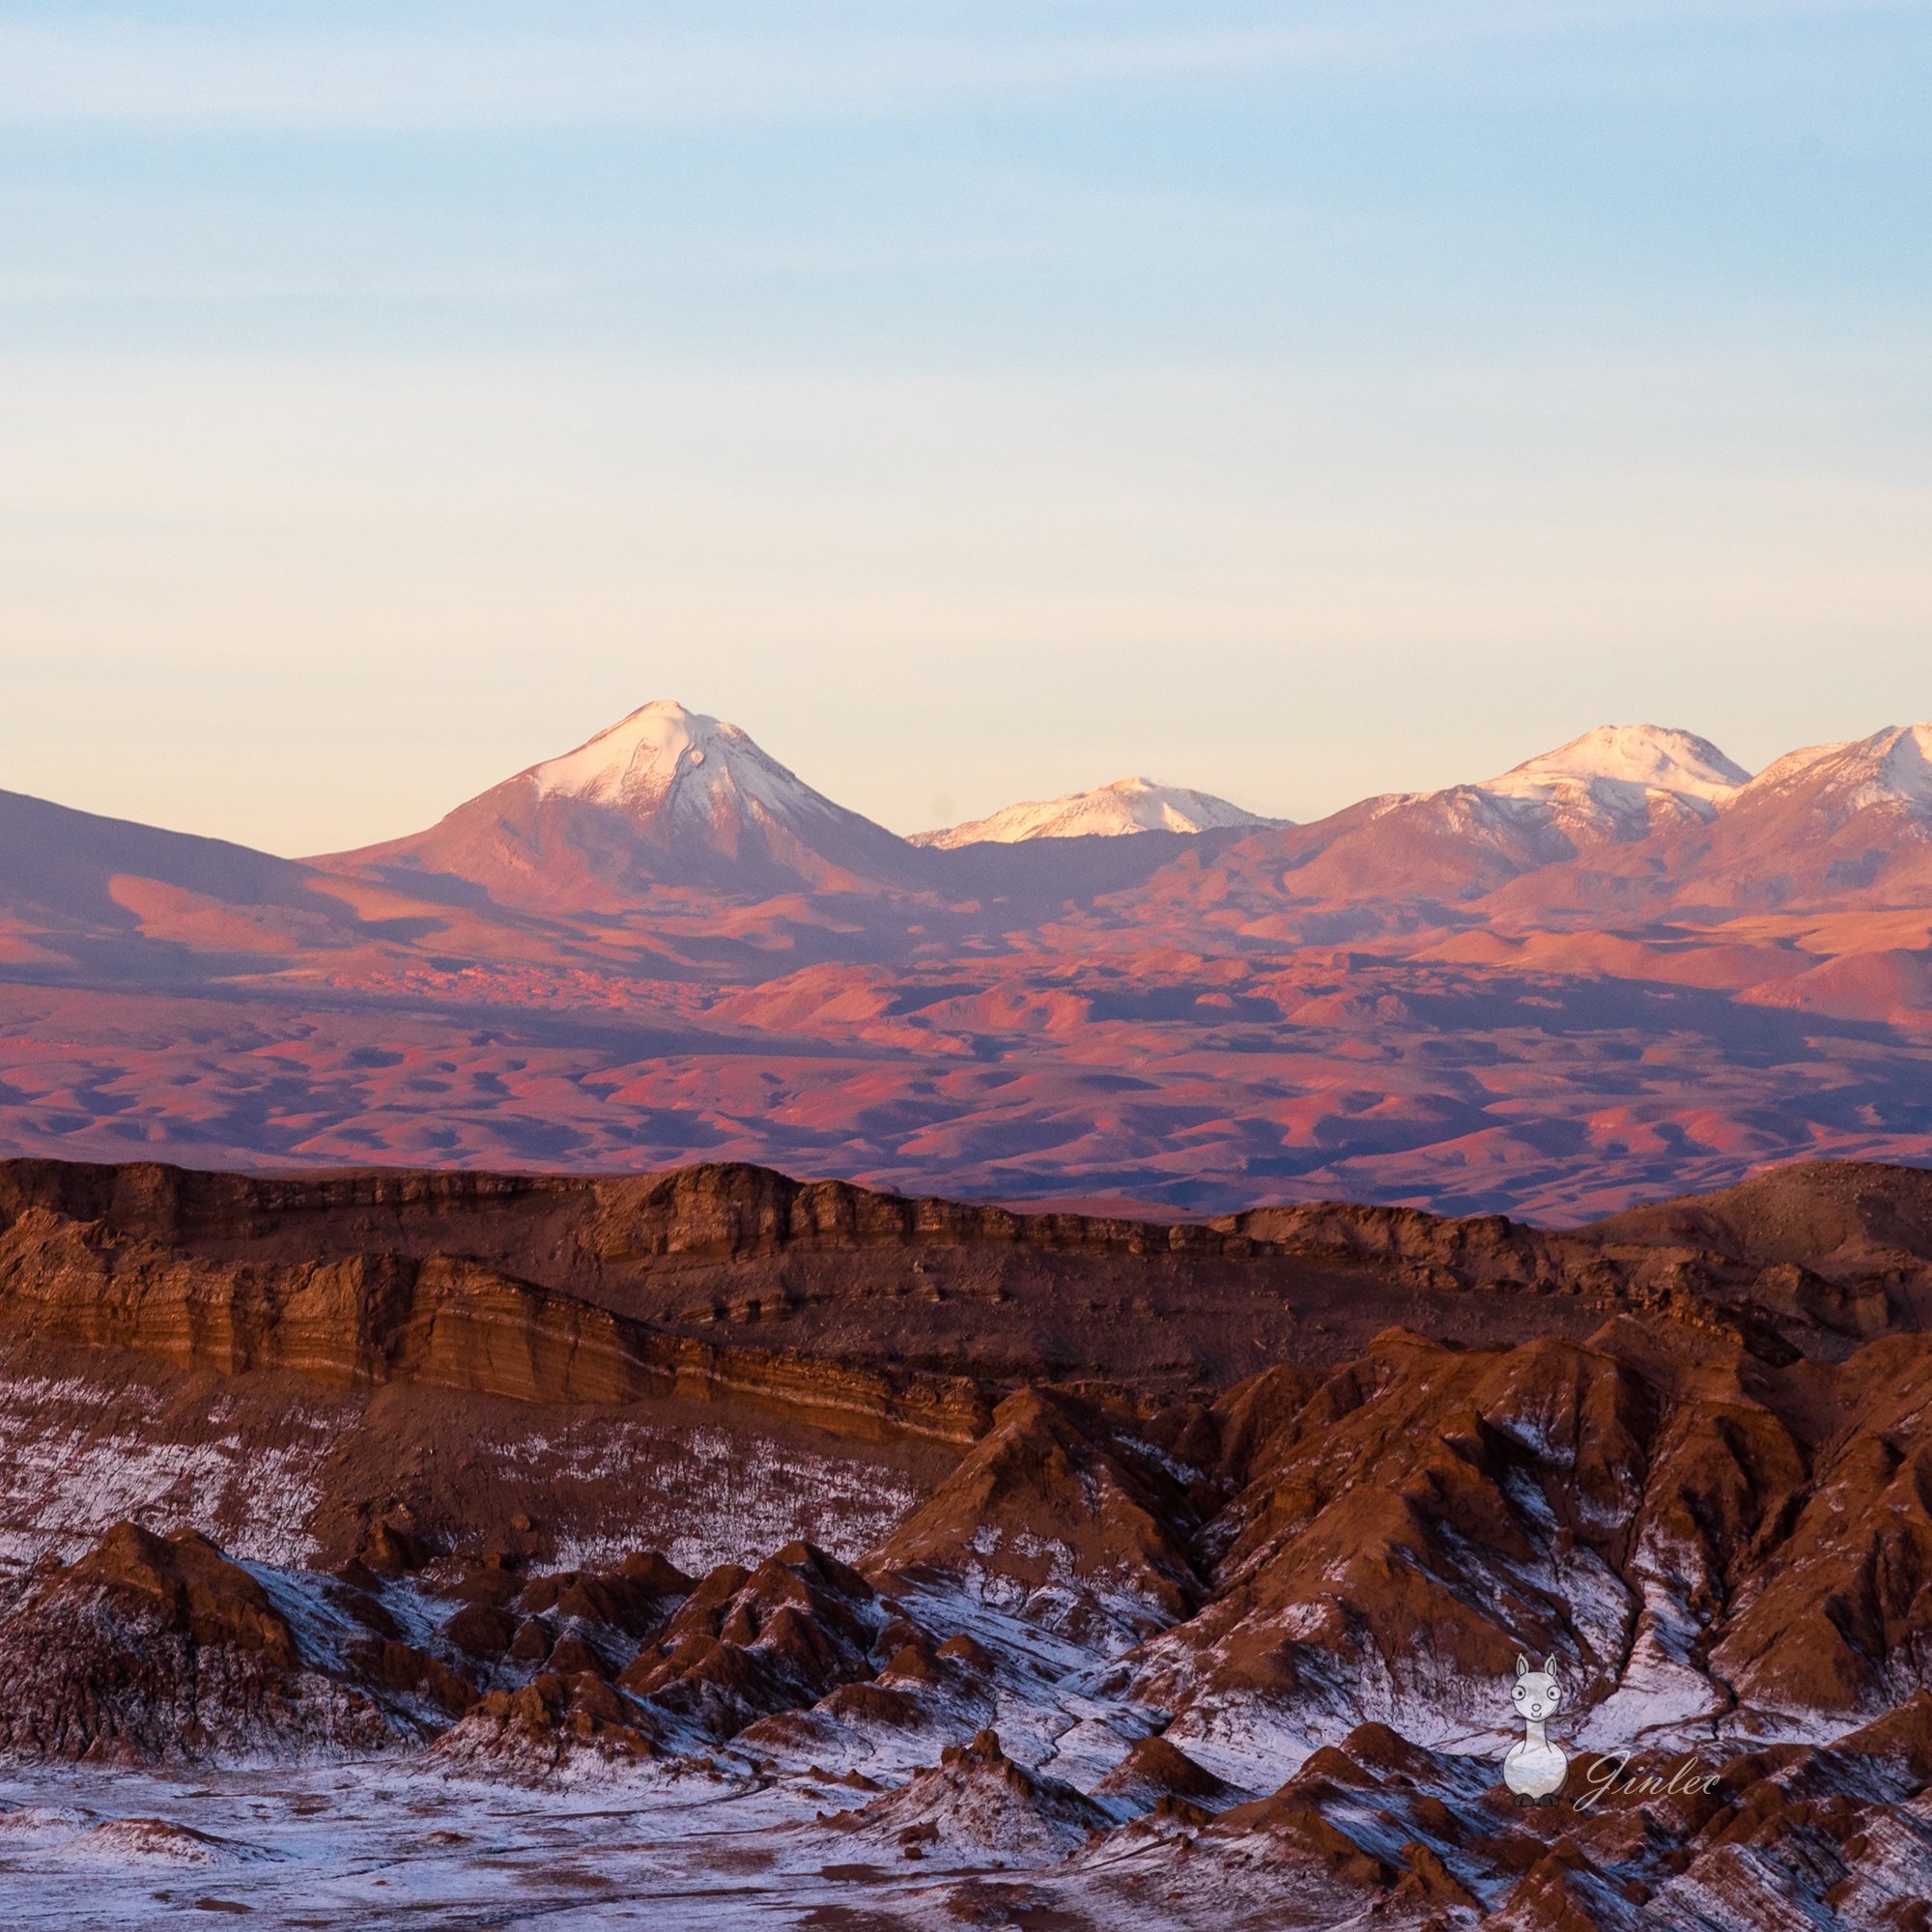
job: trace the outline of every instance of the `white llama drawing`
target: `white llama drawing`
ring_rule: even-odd
[[[1546,1723],[1558,1711],[1563,1690],[1553,1673],[1554,1656],[1548,1657],[1542,1669],[1536,1671],[1520,1654],[1516,1663],[1518,1677],[1513,1695],[1516,1713],[1524,1722],[1524,1737],[1510,1749],[1503,1763],[1506,1786],[1527,1804],[1553,1803],[1567,1778],[1568,1761],[1562,1749],[1547,1738]]]

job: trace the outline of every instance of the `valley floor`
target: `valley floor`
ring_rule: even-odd
[[[284,1768],[182,1776],[62,1767],[0,1779],[0,1898],[14,1926],[56,1928],[203,1924],[225,1913],[271,1927],[546,1927],[648,1925],[696,1931],[749,1925],[886,1928],[1009,1923],[1002,1902],[1028,1916],[1038,1910],[1040,1872],[989,1860],[872,1862],[814,1823],[838,1796],[806,1780],[713,1774],[576,1796],[454,1779],[378,1759],[299,1772]],[[1126,1887],[1139,1927],[1232,1926],[1226,1898],[1098,1873],[1054,1887],[1061,1911],[1086,1893],[1100,1914],[1044,1922],[1107,1924],[1104,1895]]]

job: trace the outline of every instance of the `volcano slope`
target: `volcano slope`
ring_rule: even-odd
[[[1335,1203],[1172,1226],[906,1199],[732,1166],[619,1179],[387,1171],[270,1178],[18,1161],[0,1168],[0,1874],[22,1923],[138,1922],[244,1907],[273,1923],[493,1923],[652,1906],[678,1925],[1894,1926],[1924,1932],[1932,1859],[1932,1175],[1820,1162],[1564,1232]],[[1560,1804],[1524,1809],[1501,1782],[1517,1658],[1553,1659],[1571,1776]]]

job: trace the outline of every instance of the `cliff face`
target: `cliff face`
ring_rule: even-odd
[[[567,1228],[576,1259],[593,1256],[614,1267],[670,1257],[697,1260],[741,1260],[782,1251],[845,1252],[875,1246],[1015,1245],[1142,1254],[1172,1245],[1198,1254],[1221,1253],[1235,1236],[1209,1230],[1062,1213],[1023,1214],[993,1205],[885,1195],[838,1180],[801,1181],[768,1169],[732,1163],[619,1179],[384,1168],[303,1178],[201,1173],[150,1162],[116,1166],[35,1160],[0,1162],[0,1212],[11,1218],[38,1207],[71,1219],[99,1221],[192,1251],[253,1257],[285,1254],[291,1241],[332,1251],[374,1242],[412,1250],[447,1244],[437,1231],[456,1225],[503,1253],[538,1254]]]
[[[1816,1354],[1932,1321],[1932,1183],[1915,1171],[1825,1162],[1561,1235],[1506,1220],[1330,1203],[1257,1210],[1205,1224],[1159,1224],[884,1195],[837,1181],[803,1183],[762,1168],[719,1165],[619,1179],[384,1170],[298,1179],[22,1161],[0,1164],[0,1306],[36,1333],[128,1346],[194,1367],[284,1366],[334,1384],[417,1379],[549,1399],[607,1401],[664,1391],[668,1373],[753,1386],[698,1350],[668,1351],[639,1325],[719,1344],[718,1329],[818,1358],[952,1371],[1000,1384],[1090,1376],[1144,1387],[1221,1386],[1282,1356],[1338,1362],[1393,1321],[1466,1342],[1586,1334],[1605,1311],[1643,1305],[1770,1347]],[[492,1367],[458,1338],[468,1329],[526,1338]],[[935,1434],[967,1440],[984,1421],[944,1420]]]
[[[758,1349],[719,1347],[657,1330],[455,1256],[378,1253],[313,1264],[211,1261],[32,1207],[19,1215],[0,1241],[0,1307],[22,1338],[131,1350],[181,1368],[235,1375],[253,1370],[287,1370],[327,1387],[355,1389],[400,1381],[552,1404],[624,1405],[675,1394],[701,1400],[738,1398],[784,1414],[803,1414],[835,1433],[904,1435],[969,1442],[982,1425],[987,1405],[972,1383],[950,1378],[788,1358]]]
[[[1825,1163],[1557,1235],[1494,1216],[1454,1219],[1396,1208],[1316,1203],[1179,1227],[890,1196],[736,1165],[615,1179],[383,1171],[298,1179],[199,1174],[157,1164],[0,1163],[0,1322],[19,1382],[6,1423],[18,1456],[89,1432],[103,1457],[137,1452],[180,1468],[159,1494],[190,1495],[223,1463],[235,1499],[203,1520],[233,1538],[250,1456],[273,1453],[317,1492],[276,1534],[346,1555],[358,1524],[403,1502],[444,1537],[481,1536],[534,1557],[583,1545],[611,1553],[626,1469],[660,1468],[659,1496],[704,1487],[689,1449],[698,1420],[753,1462],[791,1459],[802,1516],[762,1523],[760,1536],[815,1532],[857,1512],[882,1533],[909,1498],[991,1428],[997,1407],[1021,1390],[1093,1385],[1172,1414],[1287,1361],[1298,1375],[1339,1368],[1391,1325],[1463,1347],[1586,1339],[1611,1317],[1637,1318],[1685,1344],[1716,1342],[1761,1365],[1837,1360],[1885,1333],[1917,1333],[1932,1307],[1930,1181],[1917,1172]],[[27,1558],[55,1531],[105,1523],[23,1495],[13,1528]],[[658,1534],[710,1534],[717,1516],[667,1502]],[[253,1417],[235,1437],[195,1407],[211,1377],[225,1390],[217,1406]],[[573,1446],[561,1462],[553,1422],[493,1421],[480,1451],[475,1417],[567,1414]],[[547,1445],[521,1463],[508,1444],[534,1432]],[[812,1514],[814,1486],[839,1499],[822,1523]],[[82,1387],[124,1391],[105,1413]],[[292,1376],[301,1394],[264,1393]]]

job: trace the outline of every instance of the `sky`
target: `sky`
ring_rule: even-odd
[[[1692,728],[1754,770],[1783,751],[1932,715],[1932,9],[1750,0],[924,4],[199,4],[117,8],[0,2],[0,787],[296,855],[396,837],[660,696],[734,721],[817,788],[904,833],[1139,773],[1304,820],[1372,793],[1485,778],[1605,722]]]

